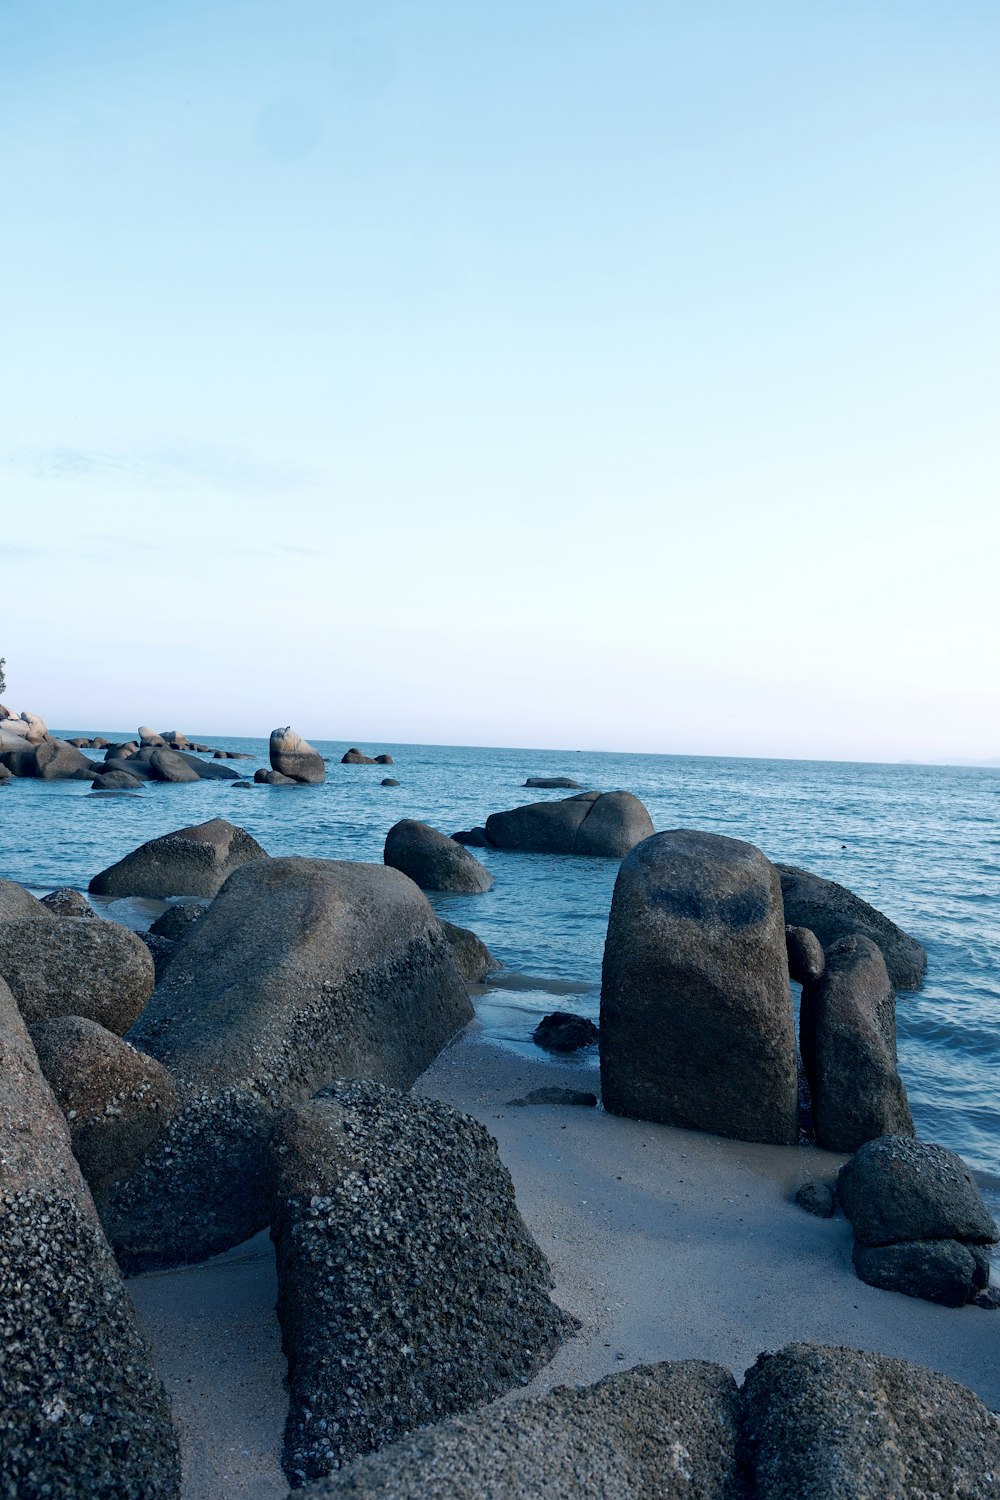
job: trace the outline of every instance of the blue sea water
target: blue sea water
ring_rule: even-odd
[[[569,793],[524,789],[528,775],[569,775],[586,788],[630,790],[646,804],[657,829],[693,827],[749,840],[774,860],[795,863],[842,883],[882,910],[927,947],[929,971],[922,990],[897,997],[899,1060],[919,1135],[958,1150],[994,1190],[1000,1190],[1000,1103],[995,1082],[1000,1036],[1000,769],[715,758],[381,744],[367,750],[392,754],[394,766],[342,766],[345,743],[314,742],[329,761],[327,780],[319,787],[237,789],[225,781],[150,785],[133,797],[93,797],[88,783],[18,780],[0,788],[0,875],[42,892],[65,884],[85,889],[92,875],[144,841],[185,825],[221,815],[246,828],[271,853],[380,862],[386,830],[401,817],[418,818],[447,833],[482,823],[489,812]],[[506,967],[478,1004],[488,1035],[530,1053],[532,1029],[543,1012],[558,1007],[597,1017],[602,951],[617,864],[613,861],[476,850],[496,879],[486,895],[431,897],[441,916],[476,930]],[[247,776],[267,761],[267,742],[204,736],[201,741],[254,757],[233,767]],[[584,1057],[567,1068],[592,1068],[596,1060]],[[399,779],[399,787],[381,787],[385,774]]]

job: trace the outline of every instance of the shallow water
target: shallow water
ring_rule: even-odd
[[[400,817],[420,818],[447,833],[482,823],[490,811],[570,794],[523,788],[530,775],[570,775],[585,788],[629,790],[646,802],[656,828],[693,827],[750,840],[775,860],[799,864],[851,887],[925,944],[929,962],[924,988],[898,998],[899,1058],[919,1135],[954,1148],[1000,1189],[1000,1108],[994,1075],[1000,1047],[1000,769],[725,759],[474,748],[377,745],[367,752],[389,751],[394,767],[339,765],[346,743],[316,742],[331,764],[322,787],[237,789],[223,780],[181,785],[151,784],[135,796],[93,797],[88,783],[21,781],[0,788],[0,874],[41,892],[65,884],[85,889],[92,875],[142,842],[181,826],[222,815],[248,829],[270,853],[380,861],[385,832]],[[486,895],[432,897],[442,917],[475,929],[507,968],[478,1004],[488,1035],[531,1052],[530,1034],[540,1014],[557,1007],[597,1018],[601,957],[617,863],[611,861],[475,850],[497,880]],[[204,736],[205,744],[250,752],[255,759],[233,764],[247,779],[266,758],[266,742]],[[567,1064],[569,1069],[594,1067],[592,1053]],[[399,778],[400,787],[382,788],[385,775]]]

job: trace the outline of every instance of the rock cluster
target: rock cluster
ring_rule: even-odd
[[[477,859],[458,843],[426,824],[412,819],[404,819],[393,825],[386,837],[383,856],[385,864],[404,873],[424,890],[449,891],[464,893],[481,893],[493,888],[493,877]]]
[[[393,757],[386,753],[380,753],[373,757],[369,756],[357,747],[352,747],[341,757],[341,763],[347,765],[357,765],[361,764],[368,765],[393,765]]]
[[[904,932],[881,912],[844,887],[797,867],[779,864],[777,868],[780,875],[786,922],[811,930],[825,950],[843,936],[861,935],[870,938],[881,950],[892,985],[898,989],[916,989],[922,982],[926,968],[926,953],[921,944]]]
[[[452,835],[456,842],[513,851],[617,858],[621,859],[638,843],[653,833],[653,824],[643,804],[628,792],[618,791],[609,793],[585,792],[573,797],[528,805],[489,815],[485,827]]]
[[[266,851],[243,829],[222,819],[213,819],[204,823],[179,829],[143,844],[119,861],[94,876],[89,885],[90,892],[109,897],[143,896],[162,899],[170,896],[213,897],[233,871],[252,862],[268,858]]]
[[[114,744],[103,737],[63,739],[50,734],[43,720],[29,713],[16,718],[0,705],[0,776],[36,777],[46,780],[91,780],[97,790],[129,790],[146,781],[184,782],[205,779],[235,779],[238,774],[234,769],[200,759],[201,754],[213,754],[215,761],[250,758],[240,753],[213,749],[208,745],[193,743],[175,730],[161,735],[142,725],[136,740]],[[104,762],[93,760],[82,753],[84,749],[105,749]]]

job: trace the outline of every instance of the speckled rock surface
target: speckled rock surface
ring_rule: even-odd
[[[180,1453],[167,1401],[136,1325],[132,1308],[72,1152],[65,1120],[40,1072],[32,1045],[8,987],[0,980],[0,1330],[4,1354],[0,1362],[0,1495],[55,1500],[175,1500],[180,1492]]]
[[[368,1081],[337,1081],[282,1118],[272,1152],[272,1236],[276,1245],[283,1344],[289,1363],[290,1409],[286,1433],[285,1470],[293,1484],[316,1478],[422,1424],[471,1407],[518,1385],[548,1360],[575,1325],[549,1298],[549,1265],[523,1223],[494,1141],[480,1123],[436,1101],[408,1096]]]
[[[34,1024],[29,1029],[40,1066],[68,1122],[73,1152],[87,1181],[93,1186],[121,1175],[148,1150],[176,1106],[176,1094],[170,1075],[159,1062],[135,1050],[125,1041],[94,1022],[80,1017],[69,1016]]]
[[[493,886],[493,877],[478,860],[461,845],[428,825],[413,819],[405,819],[398,822],[390,829],[385,841],[383,858],[386,865],[401,871],[423,889],[473,893],[483,893]]]
[[[760,851],[746,842],[691,830],[673,830],[646,839],[621,864],[614,890],[603,964],[600,1018],[601,1079],[604,1107],[614,1113],[760,1142],[794,1144],[797,1140],[797,1069],[781,895],[777,872]]]
[[[559,1387],[545,1396],[450,1419],[415,1433],[327,1479],[294,1492],[305,1500],[352,1496],[380,1500],[558,1500],[737,1500],[742,1494],[736,1470],[738,1392],[732,1374],[721,1367],[695,1360],[636,1367],[584,1388]]]
[[[12,921],[28,920],[47,917],[51,914],[41,901],[19,884],[11,881],[0,879],[0,924]]]
[[[812,930],[825,950],[843,936],[859,934],[869,937],[881,949],[893,987],[899,989],[915,989],[922,983],[926,967],[926,953],[922,945],[907,934],[881,912],[843,886],[797,867],[779,864],[777,868],[780,875],[786,922]]]
[[[905,1242],[877,1247],[866,1246],[855,1240],[851,1259],[859,1279],[876,1288],[926,1300],[948,1307],[959,1307],[972,1300],[984,1285],[979,1264],[969,1247],[950,1239]],[[987,1259],[986,1274],[988,1280],[989,1269]]]
[[[150,934],[176,942],[184,940],[189,935],[193,925],[205,914],[206,906],[198,902],[184,901],[172,905],[153,922],[149,929]]]
[[[629,792],[617,791],[609,793],[585,792],[569,798],[532,804],[489,815],[485,827],[486,838],[493,846],[506,850],[622,858],[638,843],[653,833],[653,825],[645,806]]]
[[[451,949],[453,958],[460,973],[467,983],[474,984],[484,982],[490,974],[503,968],[503,964],[493,956],[485,943],[471,930],[442,920],[442,929]]]
[[[152,959],[139,936],[117,923],[47,915],[43,920],[0,922],[0,974],[6,980],[26,1021],[33,1022],[64,1015],[82,1015],[122,1035],[141,1013],[153,989],[154,971]]]
[[[1000,1233],[967,1166],[956,1154],[940,1146],[903,1136],[887,1135],[864,1145],[838,1173],[838,1196],[858,1240],[867,1245],[881,1245],[923,1239],[953,1239],[979,1244],[996,1243]]]
[[[336,1076],[374,1077],[407,1088],[473,1013],[466,990],[427,898],[404,875],[379,865],[289,858],[258,860],[235,872],[177,952],[129,1041],[163,1063],[175,1079],[181,1105],[142,1164],[96,1199],[119,1260],[131,1271],[197,1260],[241,1242],[265,1224],[267,1215],[263,1168],[275,1116]]]
[[[50,914],[66,917],[72,917],[89,920],[99,920],[99,915],[81,892],[73,888],[63,887],[50,892],[41,898],[41,904]]]
[[[744,1383],[741,1458],[746,1464],[756,1500],[982,1500],[996,1496],[996,1475],[1000,1470],[1000,1423],[976,1396],[944,1376],[894,1358],[852,1350],[800,1344],[758,1358]]]
[[[88,888],[94,893],[112,897],[139,896],[162,898],[172,896],[213,897],[234,870],[268,857],[259,844],[244,830],[222,819],[214,819],[202,824],[184,828],[147,842],[92,879]]]

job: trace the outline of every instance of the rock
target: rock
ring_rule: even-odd
[[[979,1289],[977,1282],[978,1267],[970,1249],[956,1240],[938,1239],[871,1247],[855,1241],[852,1258],[857,1275],[865,1283],[882,1290],[890,1290],[950,1307],[959,1307],[972,1300]]]
[[[207,908],[202,904],[189,901],[184,901],[172,905],[153,922],[149,929],[150,934],[175,942],[185,939],[190,933],[192,928],[204,915]]]
[[[174,748],[183,750],[189,748],[189,743],[188,739],[184,734],[175,730],[163,731],[161,738],[168,745]]]
[[[523,785],[525,788],[548,789],[579,789],[580,784],[571,778],[563,776],[555,777],[528,777]]]
[[[20,719],[28,726],[26,737],[29,743],[40,744],[48,738],[49,732],[46,723],[40,716],[28,711],[21,711]]]
[[[105,738],[101,736],[94,736],[91,742],[92,748],[100,748],[105,749],[108,747],[110,742]]]
[[[134,780],[146,782],[156,779],[148,759],[143,757],[139,751],[126,757],[123,753],[109,754],[105,758],[103,771],[99,773],[102,777],[117,773],[127,774]]]
[[[320,784],[326,776],[325,765],[321,754],[289,726],[271,731],[269,746],[269,756],[271,769],[294,781],[310,784]]]
[[[908,1136],[890,1135],[866,1143],[838,1173],[838,1195],[858,1241],[870,1246],[931,1239],[954,1239],[981,1245],[997,1242],[1000,1231],[986,1207],[970,1171],[961,1158],[941,1146],[917,1141]]]
[[[450,837],[457,843],[464,846],[490,848],[494,847],[487,835],[484,827],[476,827],[471,830],[457,832]]]
[[[92,748],[92,741],[84,737],[72,737],[65,742],[78,749],[88,748]]]
[[[790,978],[803,986],[812,983],[821,978],[825,965],[825,958],[823,948],[815,934],[806,928],[786,924],[785,933]]]
[[[827,1149],[849,1154],[866,1142],[887,1134],[912,1135],[914,1130],[906,1093],[897,1069],[895,998],[881,952],[871,939],[858,935],[840,938],[826,951],[824,972],[818,980],[802,989],[800,1042],[803,1064],[810,1086],[816,1143]]]
[[[100,920],[99,915],[81,892],[71,888],[60,888],[49,893],[41,898],[40,904],[50,913],[58,916],[92,920]]]
[[[29,725],[18,717],[9,716],[0,720],[0,749],[15,748],[26,743],[29,730]]]
[[[92,782],[92,790],[97,791],[135,791],[141,789],[143,785],[142,779],[124,770],[112,769],[96,776]]]
[[[881,949],[891,982],[896,989],[915,989],[922,983],[926,967],[926,952],[920,943],[906,934],[882,913],[841,885],[796,867],[779,864],[786,922],[812,930],[825,950],[843,936],[859,934],[870,938]]]
[[[75,1016],[67,1016],[34,1024],[29,1029],[40,1066],[68,1122],[73,1152],[85,1177],[92,1186],[115,1179],[146,1153],[177,1104],[173,1081],[164,1067],[93,1021]]]
[[[696,1360],[635,1367],[590,1386],[561,1386],[543,1396],[486,1408],[419,1430],[329,1478],[293,1492],[304,1500],[475,1500],[679,1500],[735,1500],[743,1493],[736,1467],[739,1397],[732,1374],[720,1366]]]
[[[35,754],[37,774],[41,779],[51,780],[62,779],[90,779],[98,769],[94,763],[67,742],[59,739],[51,739],[38,745]]]
[[[212,897],[216,894],[233,871],[250,863],[268,858],[265,850],[244,830],[222,819],[214,819],[202,824],[180,829],[145,843],[91,879],[89,891],[109,897],[140,896],[159,898],[174,896]]]
[[[479,984],[484,982],[489,974],[502,968],[503,964],[494,957],[486,945],[475,933],[465,928],[442,920],[441,927],[451,948],[452,956],[460,975],[468,984]]]
[[[6,745],[0,742],[0,756],[2,762],[14,777],[33,777],[37,775],[37,761],[36,746],[24,740],[9,740]]]
[[[290,1407],[285,1442],[285,1471],[293,1482],[319,1477],[418,1426],[475,1406],[523,1383],[550,1357],[576,1324],[549,1299],[550,1267],[518,1214],[511,1179],[489,1134],[480,1123],[434,1100],[400,1094],[368,1081],[340,1080],[284,1116],[277,1129],[272,1159],[272,1228],[279,1273],[278,1305],[289,1368]]]
[[[44,919],[17,920],[0,923],[0,973],[7,983],[26,1021],[35,1022],[65,1015],[85,1016],[122,1035],[139,1016],[153,989],[154,974],[152,962],[139,936],[117,923],[46,915]]]
[[[5,1355],[0,1362],[0,1493],[10,1497],[48,1497],[52,1500],[118,1500],[129,1495],[149,1500],[178,1500],[181,1476],[178,1442],[166,1398],[72,1152],[67,1125],[39,1069],[36,1055],[8,987],[0,980],[0,1134],[3,1168],[0,1178],[0,1220],[4,1226],[0,1262],[0,1338]]]
[[[51,914],[46,906],[22,886],[14,882],[0,879],[0,927],[5,923],[42,918],[46,918]]]
[[[553,1052],[568,1053],[595,1044],[599,1038],[598,1028],[590,1019],[571,1013],[558,1011],[545,1015],[533,1031],[532,1040],[540,1047]]]
[[[191,769],[195,771],[199,779],[225,781],[230,784],[239,778],[239,773],[233,767],[208,760],[202,759],[196,754],[178,751],[176,752],[168,751],[167,754],[176,755],[178,759]],[[192,747],[193,751],[200,747]]]
[[[155,985],[160,983],[176,951],[178,944],[173,940],[155,935],[148,931],[138,934],[153,960],[155,977]]]
[[[780,887],[776,870],[754,845],[708,833],[677,829],[645,840],[623,861],[614,889],[603,967],[600,1019],[601,1075],[604,1107],[612,1112],[753,1141],[794,1144],[797,1140],[797,1069]]]
[[[362,764],[369,765],[377,763],[374,759],[365,755],[359,748],[355,747],[348,750],[341,758],[341,764]]]
[[[802,1184],[793,1196],[796,1204],[817,1217],[828,1218],[833,1216],[836,1204],[836,1195],[834,1187],[825,1182],[809,1182]]]
[[[596,1107],[598,1097],[592,1092],[557,1086],[544,1086],[530,1091],[523,1097],[514,1098],[508,1101],[508,1107],[521,1107],[541,1105]]]
[[[261,784],[294,786],[303,784],[293,778],[272,770],[265,770],[261,768],[255,771],[254,778],[255,783]]]
[[[12,779],[12,773],[8,767],[0,760],[0,783],[4,783]]]
[[[138,737],[141,746],[146,746],[156,748],[163,747],[166,743],[165,739],[158,733],[147,726],[140,726],[138,730]]]
[[[881,1354],[795,1343],[776,1354],[762,1354],[747,1374],[742,1394],[743,1417],[740,1455],[754,1500],[855,1500],[910,1500],[934,1496],[949,1500],[986,1500],[995,1486],[988,1476],[1000,1470],[1000,1422],[973,1393],[939,1374]]]
[[[382,778],[380,785],[384,787],[396,787],[400,785],[399,781],[393,778]]]
[[[653,825],[643,804],[629,793],[619,791],[610,793],[585,792],[569,798],[532,804],[488,816],[486,824],[486,837],[497,848],[509,850],[622,858],[637,844],[653,834]]]
[[[129,1041],[163,1063],[177,1081],[181,1105],[145,1161],[97,1204],[122,1263],[131,1271],[198,1260],[245,1240],[267,1221],[263,1169],[276,1116],[335,1077],[362,1076],[406,1089],[473,1013],[433,910],[414,884],[393,869],[360,863],[288,858],[257,860],[236,871],[177,951]]]
[[[392,765],[394,762],[392,756],[386,753],[380,753],[374,757],[374,763],[382,765]]]
[[[179,753],[168,749],[156,749],[148,762],[155,779],[170,783],[190,783],[201,779],[200,772]]]
[[[464,848],[428,825],[411,819],[398,821],[389,831],[384,845],[384,864],[401,871],[423,889],[471,893],[482,893],[489,890],[494,883],[492,875]]]
[[[230,784],[230,790],[243,789],[253,789],[253,783],[241,780],[237,780]]]

